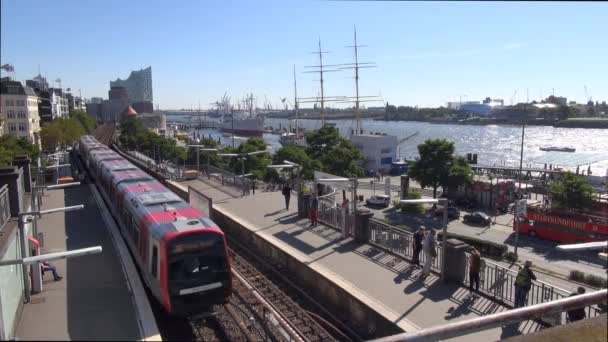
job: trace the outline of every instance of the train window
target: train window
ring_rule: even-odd
[[[158,255],[157,247],[155,246],[153,246],[152,254],[152,258],[151,263],[152,263],[151,268],[151,272],[152,274],[156,279],[157,275],[157,263]]]

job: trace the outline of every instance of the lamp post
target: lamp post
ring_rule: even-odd
[[[447,227],[448,221],[448,198],[440,198],[438,199],[420,199],[400,200],[400,203],[407,204],[420,204],[429,203],[436,204],[443,203],[443,214],[442,237],[442,246],[441,253],[442,251],[441,260],[441,270],[440,275],[441,281],[445,281],[445,275],[446,253]]]
[[[521,195],[521,190],[523,178],[522,176],[523,172],[523,152],[524,148],[525,126],[525,119],[522,123],[521,149],[520,150],[520,160],[519,171],[518,180],[519,178],[518,191]],[[517,228],[515,232],[515,240],[514,253],[517,258],[518,254],[519,231],[520,227],[520,218],[516,214],[515,220]]]
[[[243,185],[243,195],[244,195],[247,188],[245,182],[245,159],[249,156],[265,153],[269,152],[269,147],[268,147],[264,150],[257,151],[245,153],[219,153],[218,156],[225,157],[238,157],[241,161],[241,174]]]
[[[207,146],[203,145],[187,145],[187,147],[192,147],[196,148],[197,154],[197,172],[200,172],[200,153],[201,151],[206,152],[216,152],[219,150],[216,148],[204,148]],[[209,176],[209,167],[210,165],[209,154],[207,154],[207,173]]]

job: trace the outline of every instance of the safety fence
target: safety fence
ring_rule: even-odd
[[[327,197],[321,198],[320,196],[318,214],[318,220],[325,225],[330,226],[341,231],[344,237],[353,237],[355,220],[354,215],[349,212],[349,209],[338,206]]]
[[[252,187],[252,181],[242,175],[237,175],[231,172],[210,165],[204,167],[205,171],[204,174],[199,174],[199,180],[206,181],[204,180],[212,179],[219,183],[223,186],[230,187],[238,191],[243,195],[249,195]]]
[[[188,199],[191,206],[198,210],[202,212],[204,216],[208,216],[209,218],[213,219],[212,214],[213,202],[212,198],[205,195],[199,191],[189,186],[188,189]]]
[[[409,259],[413,259],[413,234],[405,230],[379,221],[372,218],[369,223],[370,232],[369,237],[369,242],[393,254]],[[441,267],[440,263],[442,251],[440,240],[435,245],[436,257],[432,259],[431,268],[439,273]],[[420,254],[420,261],[422,265],[425,262],[427,257],[422,251]]]
[[[1,231],[4,225],[9,219],[11,215],[10,210],[10,205],[9,196],[8,185],[5,185],[0,188],[0,229]]]
[[[129,155],[139,161],[143,164],[149,166],[147,167],[171,180],[180,180],[184,179],[184,170],[181,168],[176,168],[171,166],[167,164],[158,164],[154,159],[149,157],[142,153],[137,151],[126,151]]]
[[[482,258],[480,273],[479,291],[496,300],[510,306],[515,306],[515,280],[518,272]],[[377,220],[370,219],[370,236],[369,243],[378,247],[392,254],[411,260],[413,256],[413,234],[401,228],[386,224]],[[563,298],[569,296],[571,292],[539,280],[534,280],[528,293],[527,305],[539,304]],[[432,262],[431,268],[440,273],[441,265],[442,244],[440,240],[436,245],[436,257]],[[587,317],[594,317],[606,311],[596,306],[587,306],[586,311]],[[565,321],[565,312],[560,316],[543,318],[547,323],[558,324]],[[468,286],[469,282],[469,254],[467,254],[463,285]],[[426,255],[421,253],[420,258],[421,264],[425,261]]]

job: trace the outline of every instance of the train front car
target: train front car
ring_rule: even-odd
[[[169,304],[167,309],[174,315],[183,316],[195,315],[209,310],[211,306],[226,303],[232,289],[231,278],[231,273],[224,234],[213,222],[184,202],[172,204],[172,208],[165,208],[171,215],[168,219],[158,224],[158,230],[165,232],[161,240],[161,281],[166,288],[163,301],[168,300]]]

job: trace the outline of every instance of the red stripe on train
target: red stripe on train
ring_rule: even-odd
[[[143,221],[147,223],[154,222],[159,223],[175,221],[176,218],[180,217],[193,218],[197,218],[203,216],[201,212],[195,209],[190,207],[185,208],[173,209],[165,211],[149,212],[144,216]]]

